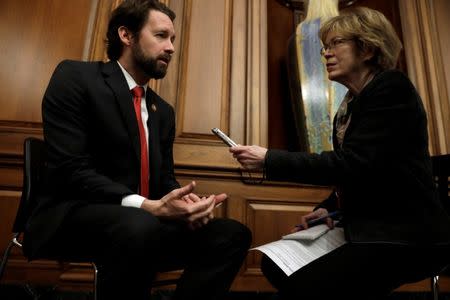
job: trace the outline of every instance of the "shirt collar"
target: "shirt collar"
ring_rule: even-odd
[[[117,63],[122,71],[124,75],[130,90],[131,90],[138,85],[133,78],[123,67],[119,62],[118,60]],[[146,84],[142,86],[144,88],[144,92],[146,93],[148,85]]]

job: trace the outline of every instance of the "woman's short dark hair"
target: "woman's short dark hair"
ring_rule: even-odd
[[[173,22],[176,16],[174,12],[164,4],[156,0],[125,0],[113,11],[108,25],[107,38],[106,42],[107,50],[107,55],[110,60],[118,60],[122,53],[123,45],[118,34],[119,27],[124,26],[135,36],[139,36],[139,33],[147,21],[148,17],[149,11],[154,10],[159,11],[167,15]]]

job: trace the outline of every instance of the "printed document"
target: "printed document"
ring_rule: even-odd
[[[328,228],[325,230],[317,227],[327,225],[323,224],[285,236],[284,235],[283,239],[259,246],[250,250],[258,250],[264,253],[270,258],[289,276],[304,266],[318,258],[330,252],[346,243],[343,228],[339,227],[329,230]],[[293,238],[294,234],[300,235],[301,231],[303,236],[307,236],[307,238],[287,239],[285,238]],[[312,231],[310,236],[308,230]],[[311,238],[311,236],[316,237],[316,239]]]

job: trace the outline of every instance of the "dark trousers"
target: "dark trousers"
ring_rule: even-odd
[[[443,266],[442,259],[446,250],[440,249],[421,248],[384,244],[346,244],[312,262],[294,273],[288,276],[265,255],[262,260],[262,271],[274,287],[278,289],[282,299],[303,299],[307,300],[318,299],[384,299],[396,288],[405,283],[418,281],[432,275]]]
[[[58,255],[66,258],[83,256],[94,260],[99,269],[99,280],[97,288],[99,299],[149,299],[150,284],[156,272],[166,270],[184,269],[175,293],[175,299],[223,299],[246,256],[251,240],[251,233],[245,226],[231,219],[214,219],[200,229],[190,231],[184,223],[172,221],[164,221],[138,208],[125,207],[117,205],[97,205],[80,206],[68,215],[50,246]]]

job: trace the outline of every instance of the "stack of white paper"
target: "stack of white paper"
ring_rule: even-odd
[[[276,241],[251,249],[261,251],[274,261],[288,276],[314,260],[330,252],[346,243],[343,228],[337,227],[331,230],[324,224],[322,224],[308,229],[284,236],[283,239]]]

